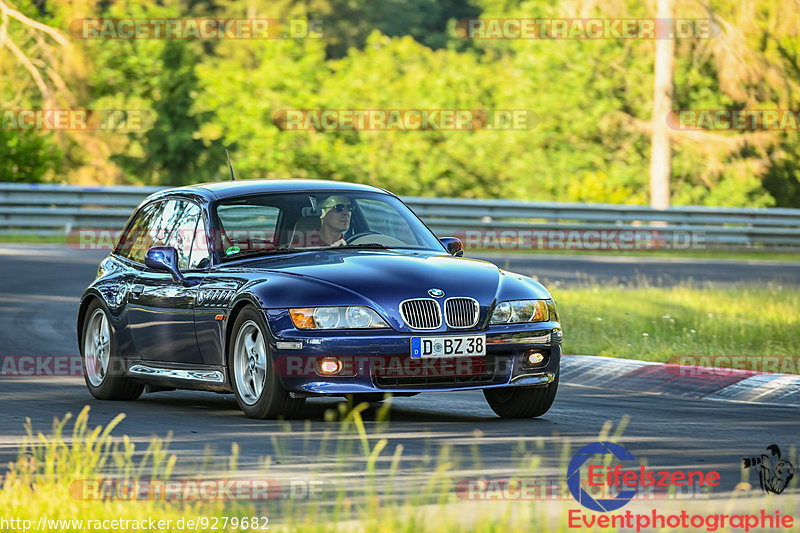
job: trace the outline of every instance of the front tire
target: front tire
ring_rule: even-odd
[[[281,385],[274,367],[265,333],[267,329],[261,313],[251,307],[247,307],[239,313],[234,323],[231,336],[228,342],[228,366],[231,381],[238,404],[247,417],[257,419],[275,419],[281,416],[289,418],[296,416],[304,404],[305,398],[293,398]]]
[[[80,344],[83,370],[85,381],[90,392],[95,398],[102,400],[135,400],[143,393],[144,385],[133,381],[124,375],[123,365],[118,353],[118,348],[108,316],[107,312],[98,300],[94,300],[88,307],[82,330],[82,336]]]
[[[502,418],[530,418],[544,415],[553,404],[557,391],[559,379],[558,373],[554,380],[545,386],[528,388],[512,388],[484,389],[484,395],[491,409]]]

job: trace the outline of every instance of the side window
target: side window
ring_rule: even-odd
[[[281,211],[278,207],[254,204],[231,204],[217,206],[217,215],[222,229],[220,243],[222,247],[221,252],[231,256],[231,249],[247,250],[254,249],[263,249],[274,244],[278,219]]]
[[[189,268],[192,247],[200,215],[200,208],[191,202],[183,200],[170,200],[165,203],[159,223],[159,245],[174,247],[177,251],[179,269],[184,270]]]
[[[363,214],[364,220],[369,230],[378,232],[385,235],[393,237],[407,244],[416,246],[418,243],[411,228],[407,222],[397,211],[394,207],[382,201],[367,199],[357,199],[358,205]]]
[[[178,265],[180,269],[204,268],[203,259],[208,259],[208,251],[206,241],[205,226],[200,220],[201,209],[193,203],[183,200],[169,200],[157,202],[144,207],[134,220],[127,233],[123,235],[115,253],[139,263],[144,263],[147,250],[154,246],[173,246],[178,252]]]
[[[202,269],[207,268],[210,264],[208,232],[204,220],[202,216],[198,216],[198,220],[193,239],[189,259],[189,269]]]
[[[144,207],[135,218],[126,233],[122,236],[118,245],[115,251],[119,255],[143,264],[146,252],[156,242],[158,233],[158,226],[157,224],[160,219],[164,202],[155,202]]]

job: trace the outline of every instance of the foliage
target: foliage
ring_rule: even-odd
[[[49,70],[62,73],[69,95],[50,87],[49,92],[73,106],[100,109],[131,109],[151,112],[154,119],[139,131],[42,135],[61,150],[45,152],[34,136],[20,134],[16,150],[39,171],[0,164],[3,180],[65,179],[72,182],[178,184],[226,179],[224,147],[229,147],[237,171],[245,178],[309,177],[370,183],[401,194],[643,204],[648,199],[653,57],[652,40],[463,40],[453,31],[457,19],[472,17],[574,18],[579,17],[653,17],[655,5],[627,0],[562,2],[555,0],[426,0],[371,2],[360,0],[254,0],[245,4],[229,0],[99,1],[37,2],[17,0],[16,9],[67,34],[71,21],[83,17],[261,17],[322,20],[323,38],[201,41],[127,40],[73,40]],[[793,0],[751,2],[744,8],[727,1],[706,6],[687,0],[676,1],[676,17],[712,19],[721,32],[713,38],[682,38],[676,44],[675,109],[798,108],[800,25]],[[743,206],[800,206],[800,132],[674,132],[672,203]],[[533,110],[538,118],[535,127],[510,130],[434,131],[286,131],[274,120],[277,112],[288,109],[418,109]],[[44,106],[47,99],[26,70],[0,47],[0,73],[12,81],[0,90],[5,109],[20,101],[32,107]],[[57,44],[31,38],[15,19],[8,21],[8,35],[26,46],[38,66],[56,57]],[[61,153],[61,169],[48,162]]]
[[[42,181],[45,176],[58,170],[60,166],[60,151],[51,138],[30,132],[8,131],[0,129],[0,181],[14,181],[35,182]]]

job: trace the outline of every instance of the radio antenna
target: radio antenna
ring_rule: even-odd
[[[228,151],[228,149],[226,149],[226,154],[229,165],[231,176],[232,181],[235,181],[235,177],[234,172],[231,161]]]

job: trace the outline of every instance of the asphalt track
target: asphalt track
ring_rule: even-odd
[[[409,476],[406,490],[399,478],[397,491],[412,490],[412,472],[421,472],[445,445],[459,458],[454,467],[470,474],[512,475],[516,469],[515,454],[520,450],[537,450],[543,461],[538,472],[563,478],[563,451],[567,445],[573,453],[584,444],[596,440],[608,420],[616,427],[629,416],[621,443],[654,468],[717,469],[723,481],[717,491],[730,491],[742,478],[741,457],[761,455],[769,444],[778,443],[786,453],[800,441],[800,424],[796,408],[690,399],[601,389],[562,382],[554,407],[541,419],[518,421],[499,419],[490,411],[480,392],[434,393],[392,400],[389,423],[379,430],[389,441],[385,457],[399,444],[404,445],[402,471]],[[15,459],[27,417],[36,431],[48,432],[53,418],[91,406],[90,425],[105,424],[121,411],[127,415],[113,434],[128,434],[141,449],[152,436],[164,438],[171,432],[170,450],[178,455],[177,471],[212,474],[230,453],[232,444],[238,442],[241,468],[256,468],[268,456],[273,456],[273,469],[284,467],[296,475],[320,460],[322,441],[330,443],[345,439],[336,422],[326,421],[325,413],[340,402],[335,398],[309,400],[301,420],[283,422],[250,420],[241,415],[232,396],[184,391],[147,394],[134,403],[99,402],[90,396],[81,378],[0,378],[0,465]],[[78,353],[75,326],[78,297],[92,279],[103,253],[78,251],[56,246],[0,245],[0,355],[69,355]],[[622,282],[637,275],[679,281],[686,278],[723,283],[739,279],[760,282],[800,283],[796,263],[672,262],[668,260],[634,263],[578,256],[560,258],[515,256],[498,260],[499,265],[547,280],[569,283],[588,279]],[[364,455],[357,444],[349,453],[353,472],[363,472]],[[364,413],[368,432],[377,431],[375,406]],[[777,498],[797,498],[794,488]],[[759,492],[756,477],[750,477],[754,495]],[[799,466],[795,449],[791,460]]]

